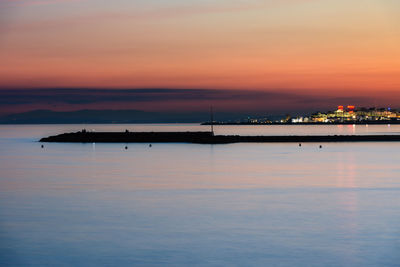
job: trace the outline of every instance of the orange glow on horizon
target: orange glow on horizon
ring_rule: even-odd
[[[21,14],[17,17],[9,17],[0,34],[0,58],[0,88],[58,87],[113,88],[197,88],[234,89],[291,89],[295,91],[334,95],[345,90],[375,94],[380,90],[397,93],[400,87],[400,21],[395,19],[396,10],[400,11],[400,4],[383,5],[374,0],[338,1],[330,2],[314,0],[272,2],[260,3],[251,0],[246,4],[232,4],[225,1],[212,4],[189,1],[184,7],[176,3],[168,5],[151,0],[141,6],[116,0],[112,5],[100,4],[95,7],[92,1],[59,1],[37,4],[27,0],[13,8]]]

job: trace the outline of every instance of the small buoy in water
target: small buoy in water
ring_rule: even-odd
[[[299,146],[300,147],[303,145],[300,143]]]
[[[128,148],[128,146],[125,146],[125,150],[129,149]]]
[[[41,148],[44,148],[44,145],[41,145]]]
[[[152,144],[149,144],[149,147],[152,147]]]
[[[320,145],[319,147],[321,150],[322,146],[322,145]]]

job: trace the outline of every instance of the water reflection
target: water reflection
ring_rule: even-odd
[[[342,237],[346,240],[356,240],[363,237],[360,235],[359,214],[358,198],[359,192],[359,185],[357,184],[358,168],[356,156],[353,151],[351,151],[346,153],[340,152],[337,159],[337,187],[343,190],[337,194],[338,198],[337,200],[338,206],[341,211],[342,221]],[[359,245],[349,241],[348,248],[343,255],[347,262],[354,264],[357,264],[357,254],[359,249]]]
[[[228,134],[237,135],[318,135],[351,134],[396,134],[400,133],[400,125],[318,125],[287,125],[283,126],[277,125],[243,125],[239,126],[233,125],[215,125],[215,133],[224,135]],[[91,129],[93,131],[124,131],[127,129],[132,132],[145,131],[209,131],[209,126],[194,124],[115,124],[97,124],[88,126],[82,125],[44,125],[40,127],[32,125],[1,125],[1,138],[24,138],[30,140],[37,140],[45,136],[54,135],[66,132],[72,132],[79,131],[85,128]],[[26,133],[30,133],[28,137]]]
[[[396,160],[400,147],[399,143],[337,143],[323,144],[323,149],[318,148],[320,144],[247,144],[215,145],[173,144],[157,144],[150,148],[147,144],[130,144],[126,151],[123,144],[47,144],[44,150],[35,141],[35,135],[56,130],[53,126],[28,126],[22,134],[19,128],[0,132],[0,265],[41,266],[58,266],[64,262],[93,266],[104,264],[124,266],[137,265],[187,266],[192,265],[291,266],[380,266],[396,266],[400,217],[399,170]],[[245,127],[238,131],[257,131]],[[106,126],[115,130],[121,126]],[[150,130],[153,126],[142,126]],[[168,129],[179,127],[168,125]]]
[[[339,152],[337,158],[337,187],[342,188],[355,188],[359,185],[356,184],[357,168],[358,168],[354,153],[352,151],[348,152],[344,153],[345,152]]]

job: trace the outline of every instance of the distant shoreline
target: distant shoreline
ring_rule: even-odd
[[[211,124],[215,126],[222,125],[260,125],[264,126],[273,125],[383,125],[394,124],[392,125],[400,124],[400,120],[395,120],[397,121],[383,121],[355,122],[326,122],[328,123],[322,122],[311,122],[289,123],[279,122],[263,123],[241,122],[206,122],[200,124],[202,125],[211,125]]]
[[[211,126],[210,122],[147,122],[64,122],[60,123],[52,122],[42,122],[38,123],[26,122],[6,122],[6,123],[0,121],[0,125],[83,125],[81,126],[88,125],[129,125],[127,124],[138,125],[165,124],[169,124],[173,125],[180,124],[187,124],[207,126]],[[254,126],[270,126],[274,125],[283,126],[293,126],[300,125],[298,126],[311,125],[399,125],[400,121],[383,121],[373,122],[374,121],[366,123],[367,122],[354,122],[332,123],[315,122],[307,123],[282,123],[278,122],[266,123],[257,123],[243,122],[239,123],[233,122],[214,122],[212,125],[217,126]]]
[[[400,142],[400,135],[337,135],[313,136],[309,135],[305,136],[250,136],[228,135],[215,135],[210,132],[122,132],[93,132],[79,131],[81,132],[68,133],[42,138],[40,142],[80,143],[187,143],[210,144],[248,143],[296,143],[319,142]]]

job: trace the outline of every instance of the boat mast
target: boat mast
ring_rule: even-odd
[[[214,121],[213,114],[213,108],[211,105],[210,110],[210,119],[211,131],[212,135],[214,135],[214,131],[213,122]]]

